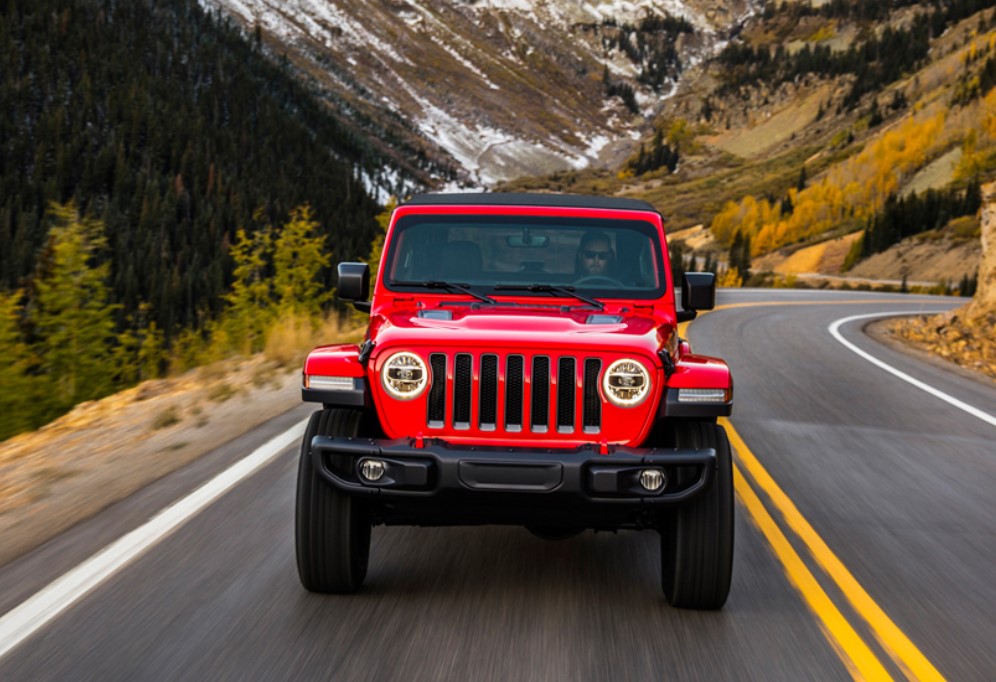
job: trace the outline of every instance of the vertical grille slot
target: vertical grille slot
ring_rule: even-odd
[[[481,430],[489,431],[496,429],[497,415],[498,385],[497,377],[498,371],[498,356],[489,354],[481,357],[480,378],[479,426]]]
[[[428,398],[427,424],[431,428],[441,428],[445,425],[446,403],[446,368],[447,360],[445,354],[430,354],[430,367],[432,384]]]
[[[531,427],[532,432],[544,433],[548,430],[549,416],[550,368],[550,358],[545,356],[537,356],[533,357],[532,380]]]
[[[518,432],[522,429],[523,409],[523,380],[524,358],[520,355],[509,355],[506,362],[505,389],[505,430],[511,432]]]
[[[601,414],[601,402],[598,391],[598,381],[602,362],[596,358],[585,359],[584,368],[583,393],[583,432],[588,433],[596,433],[600,430]]]
[[[573,357],[561,357],[558,363],[557,404],[557,430],[561,433],[569,433],[574,431],[576,395],[576,363]]]
[[[455,359],[454,388],[453,427],[457,429],[469,429],[470,423],[472,392],[472,356],[468,354],[457,354]]]

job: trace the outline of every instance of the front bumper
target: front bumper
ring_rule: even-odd
[[[595,444],[569,449],[502,448],[482,446],[454,446],[440,440],[425,439],[417,448],[414,439],[371,439],[315,436],[311,449],[315,469],[324,480],[346,494],[389,504],[423,501],[461,501],[505,510],[514,499],[528,506],[551,504],[562,510],[576,507],[625,507],[642,509],[678,504],[695,497],[710,485],[716,465],[716,451],[711,449],[634,448],[608,445],[606,454],[600,454]],[[640,483],[640,473],[647,468],[658,469],[665,474],[665,484],[656,492],[647,491]],[[366,481],[360,474],[360,463],[369,458],[384,463],[384,475],[375,482]],[[513,509],[504,516],[515,517]]]

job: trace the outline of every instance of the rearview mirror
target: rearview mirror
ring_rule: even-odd
[[[684,274],[681,296],[683,310],[678,312],[678,320],[682,321],[694,319],[698,311],[711,310],[715,307],[716,292],[715,275],[709,272],[688,272]]]
[[[545,247],[549,242],[549,236],[532,236],[528,228],[524,228],[520,235],[511,235],[506,238],[506,242],[508,246],[518,248],[528,248]]]
[[[343,262],[338,264],[338,276],[337,297],[342,300],[352,302],[356,309],[365,312],[370,312],[371,304],[368,299],[369,295],[369,265],[361,262]]]

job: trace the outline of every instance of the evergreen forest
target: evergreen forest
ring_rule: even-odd
[[[168,342],[182,329],[200,325],[218,314],[232,278],[229,248],[239,228],[254,230],[284,221],[293,207],[309,203],[336,259],[364,256],[374,234],[377,207],[360,177],[382,165],[372,151],[293,78],[287,67],[267,58],[257,41],[247,40],[237,28],[204,11],[195,0],[128,0],[5,0],[0,28],[0,289],[23,288],[30,298],[49,236],[51,204],[72,202],[81,214],[104,223],[107,243],[96,257],[108,265],[110,293],[119,330],[139,320],[156,322]]]
[[[854,77],[842,104],[848,111],[856,106],[864,95],[878,90],[921,65],[927,56],[931,39],[939,36],[950,26],[980,11],[994,6],[994,0],[937,0],[928,5],[930,10],[917,12],[908,26],[897,28],[888,27],[841,52],[836,52],[826,45],[807,45],[793,53],[780,44],[772,50],[769,46],[733,42],[720,54],[719,61],[727,68],[725,82],[721,92],[731,93],[740,88],[762,82],[774,86],[795,80],[807,74],[827,78],[849,75]],[[895,3],[884,3],[867,0],[852,3],[836,0],[816,9],[801,3],[779,5],[778,11],[794,18],[806,14],[820,14],[828,18],[856,18],[870,21],[879,20],[895,7],[913,4],[905,0]]]
[[[0,438],[47,423],[79,402],[100,397],[173,368],[181,369],[228,354],[261,350],[268,329],[280,324],[313,326],[332,306],[332,262],[366,257],[378,230],[379,207],[370,190],[393,191],[382,176],[385,161],[295,78],[287,61],[266,54],[262,43],[190,0],[0,0],[0,277]]]

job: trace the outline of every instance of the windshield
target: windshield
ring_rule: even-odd
[[[447,282],[460,284],[488,294],[539,296],[564,295],[562,288],[591,296],[648,299],[660,297],[664,293],[663,260],[656,226],[646,221],[518,216],[427,216],[406,216],[397,223],[386,258],[384,280],[391,290],[411,290],[421,282]]]

